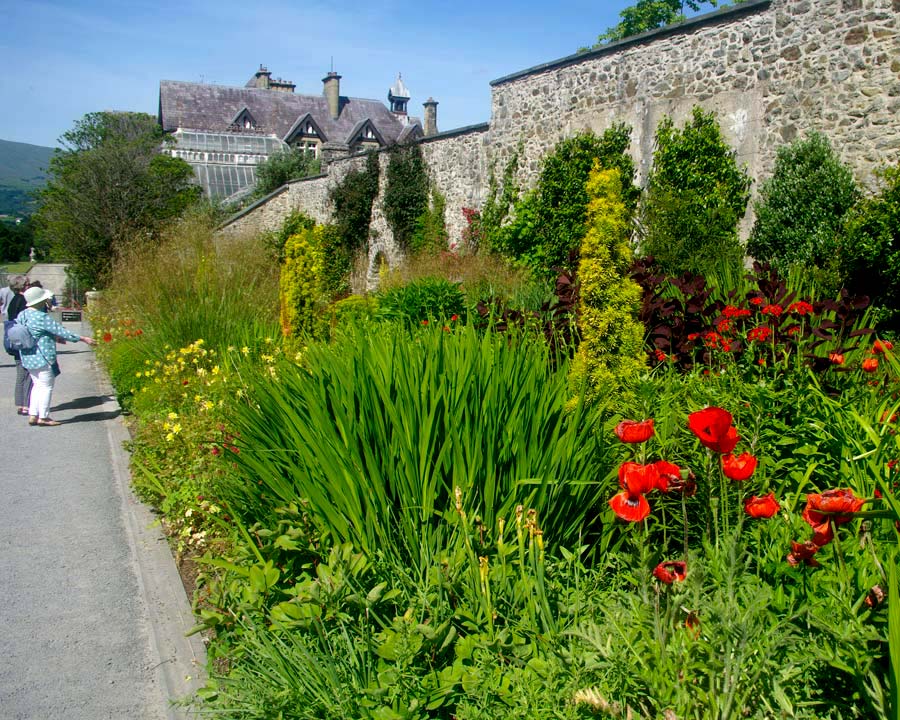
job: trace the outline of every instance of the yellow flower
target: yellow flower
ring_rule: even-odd
[[[212,409],[214,407],[214,403],[208,400],[205,400],[203,404],[203,408],[206,410]]]
[[[212,374],[217,375],[220,373],[220,367],[217,365],[211,369]]]
[[[249,355],[250,351],[249,347],[245,346],[241,348],[241,352],[245,355]]]
[[[269,363],[273,363],[275,358],[271,355],[265,354],[261,354],[260,357],[264,362]]]
[[[179,423],[175,423],[172,427],[172,432],[175,434],[181,433],[182,427]]]
[[[166,439],[168,442],[172,442],[174,438],[174,434],[170,432],[166,435]]]
[[[167,416],[169,420],[174,420],[178,419],[178,414],[175,412],[169,412]]]

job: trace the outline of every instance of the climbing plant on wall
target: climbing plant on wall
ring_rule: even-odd
[[[386,183],[383,199],[383,209],[386,220],[393,233],[395,241],[405,250],[410,250],[418,220],[428,208],[430,187],[426,164],[419,145],[396,145],[389,152],[389,159],[386,171]]]

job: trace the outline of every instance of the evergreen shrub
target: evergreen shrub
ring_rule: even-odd
[[[738,224],[746,211],[751,179],[736,162],[736,153],[724,140],[714,114],[695,107],[691,118],[682,129],[676,129],[671,118],[664,118],[657,128],[654,160],[641,210],[640,253],[654,257],[665,272],[672,274],[688,272],[704,273],[724,262],[739,267],[744,255],[737,233]]]
[[[581,341],[572,369],[572,378],[578,384],[587,381],[587,398],[593,398],[627,384],[646,367],[643,349],[644,327],[638,319],[641,303],[641,287],[628,277],[632,256],[629,234],[628,210],[623,196],[620,174],[617,169],[605,170],[596,162],[586,187],[589,200],[587,208],[588,228],[581,245],[578,275],[581,284],[579,325]]]
[[[419,145],[399,145],[391,148],[386,173],[386,184],[382,203],[385,218],[399,246],[405,250],[411,249],[419,219],[428,208],[430,187],[426,164]]]
[[[284,261],[281,268],[280,287],[280,313],[282,332],[286,338],[298,338],[314,332],[317,312],[323,307],[327,300],[326,277],[326,257],[323,248],[323,239],[328,231],[324,226],[317,225],[290,236],[284,246]]]
[[[756,220],[747,243],[747,252],[758,261],[769,263],[784,277],[794,265],[822,269],[832,265],[836,247],[836,237],[840,232],[844,216],[859,198],[859,189],[849,168],[841,162],[825,136],[814,131],[805,138],[779,148],[772,177],[761,186],[759,201],[754,204]]]

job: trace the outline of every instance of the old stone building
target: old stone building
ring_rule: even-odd
[[[242,195],[254,187],[256,166],[274,153],[289,148],[296,148],[326,161],[419,138],[436,132],[435,102],[429,98],[425,105],[425,125],[406,111],[410,95],[400,75],[388,92],[389,107],[377,100],[348,97],[341,94],[341,74],[331,71],[323,79],[323,93],[317,96],[297,94],[291,81],[274,78],[269,70],[262,65],[243,87],[176,81],[161,81],[159,96],[159,122],[164,131],[173,135],[177,142],[168,152],[189,162],[194,168],[199,182],[208,196],[227,199]]]

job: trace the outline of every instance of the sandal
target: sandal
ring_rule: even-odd
[[[54,420],[50,418],[46,418],[37,420],[37,425],[42,426],[58,426],[62,424],[61,422]]]
[[[38,420],[37,416],[30,416],[28,420],[28,424],[31,426],[35,426],[38,424]]]
[[[28,408],[18,408],[17,411],[18,415],[26,416],[30,413],[29,412]]]

